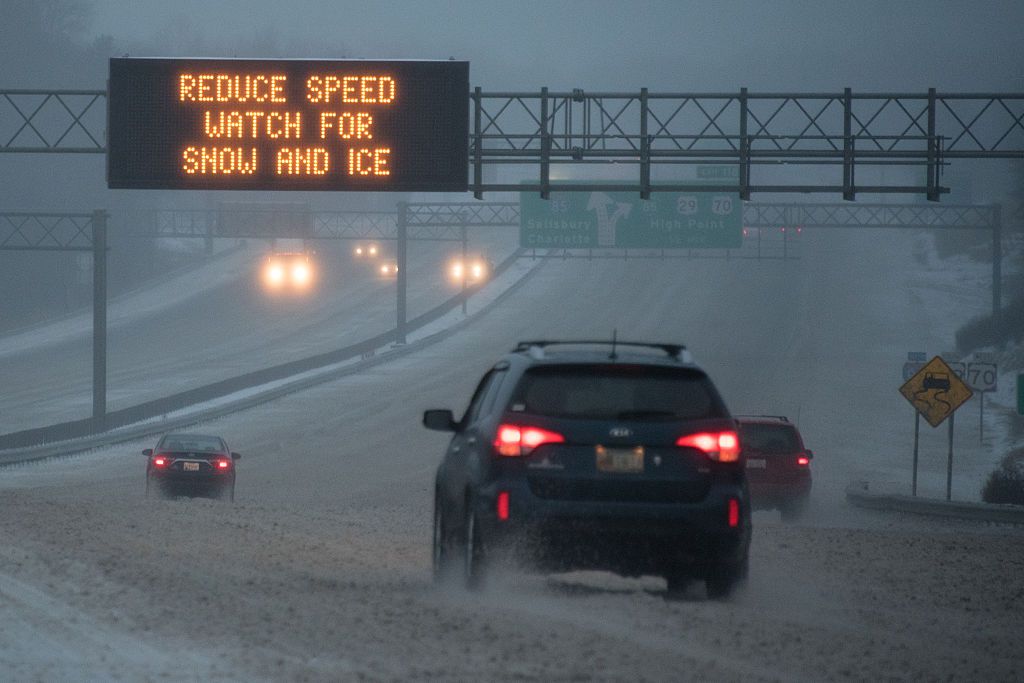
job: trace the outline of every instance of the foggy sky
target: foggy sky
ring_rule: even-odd
[[[734,90],[743,85],[754,90],[834,91],[841,88],[907,90],[1019,91],[1024,89],[1024,59],[1021,48],[1024,1],[838,0],[750,0],[634,2],[602,0],[551,1],[487,0],[352,2],[336,0],[220,2],[205,0],[96,0],[91,33],[112,35],[115,46],[138,56],[262,56],[463,59],[471,61],[471,84],[494,90],[581,87],[594,90],[651,88],[678,91]]]

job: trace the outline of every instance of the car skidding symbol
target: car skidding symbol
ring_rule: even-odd
[[[951,386],[950,380],[948,374],[944,373],[926,373],[922,386],[922,390],[937,390],[941,392],[945,392],[950,390]]]

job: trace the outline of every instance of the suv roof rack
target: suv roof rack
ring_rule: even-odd
[[[790,422],[787,416],[771,415],[759,415],[751,414],[749,415],[734,415],[731,417],[738,418],[747,418],[770,419],[775,419],[784,422]]]
[[[547,347],[557,345],[591,345],[610,346],[614,350],[617,346],[638,347],[655,349],[663,351],[670,357],[685,362],[692,362],[692,358],[683,344],[677,344],[608,340],[532,340],[518,342],[513,350],[514,353],[527,352],[533,349],[542,350]]]

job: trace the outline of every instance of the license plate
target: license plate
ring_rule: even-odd
[[[183,471],[199,471],[201,465],[197,462],[183,462]]]
[[[747,459],[746,464],[746,468],[757,469],[766,469],[766,460],[762,459]]]
[[[596,449],[596,465],[598,471],[612,473],[639,473],[644,471],[644,450],[642,446],[631,448],[608,448],[598,445]]]

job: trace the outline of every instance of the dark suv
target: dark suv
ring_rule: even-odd
[[[737,416],[753,508],[758,509],[778,509],[784,521],[791,521],[800,517],[806,509],[812,483],[810,464],[813,454],[811,450],[806,448],[800,433],[796,426],[783,416]]]
[[[691,579],[704,579],[709,597],[727,597],[746,575],[751,527],[747,486],[735,423],[708,376],[695,363],[682,345],[631,342],[523,341],[483,376],[462,419],[456,422],[450,410],[428,410],[422,418],[426,428],[455,432],[436,477],[433,546],[435,578],[460,572],[469,587],[479,584],[489,564],[502,556],[551,572],[601,568],[627,576],[650,574],[665,576],[670,593],[683,589]]]

